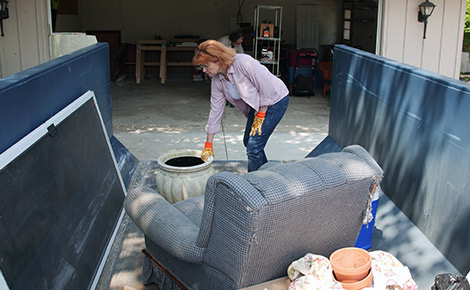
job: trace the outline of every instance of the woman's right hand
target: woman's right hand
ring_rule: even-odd
[[[214,157],[214,152],[212,146],[212,142],[205,142],[204,148],[201,155],[201,158],[205,163],[210,156]]]

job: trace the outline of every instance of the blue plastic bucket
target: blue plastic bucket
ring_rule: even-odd
[[[365,224],[362,225],[360,232],[354,246],[366,250],[372,247],[372,236],[374,228],[376,216],[377,207],[378,207],[379,198],[381,190],[379,186],[378,186],[374,193],[374,195],[371,204],[371,210],[373,218],[372,219],[369,223]]]

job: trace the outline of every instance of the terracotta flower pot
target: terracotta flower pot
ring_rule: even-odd
[[[339,283],[341,283],[343,288],[347,290],[357,290],[367,288],[371,286],[373,277],[372,270],[370,270],[366,277],[361,280],[357,281],[358,280],[344,280]]]
[[[358,281],[363,280],[367,276],[371,269],[371,258],[368,252],[360,248],[352,247],[346,247],[338,250],[332,253],[330,257],[330,262],[335,276],[337,280],[341,282],[346,281]]]

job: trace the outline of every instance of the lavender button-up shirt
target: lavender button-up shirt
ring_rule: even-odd
[[[288,95],[289,92],[282,80],[272,74],[266,67],[250,56],[246,54],[237,54],[232,64],[227,71],[227,75],[230,81],[237,90],[241,98],[240,100],[234,100],[231,95],[227,84],[222,74],[218,74],[213,77],[211,83],[211,106],[206,131],[209,134],[214,134],[221,131],[221,121],[225,107],[226,101],[228,101],[235,106],[247,117],[251,107],[257,112],[261,106],[270,106],[276,103],[283,98]]]

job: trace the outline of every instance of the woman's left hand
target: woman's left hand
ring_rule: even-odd
[[[261,130],[262,124],[265,118],[266,113],[264,112],[258,112],[255,116],[253,121],[250,133],[250,136],[255,136],[257,132],[260,136],[262,132]]]

